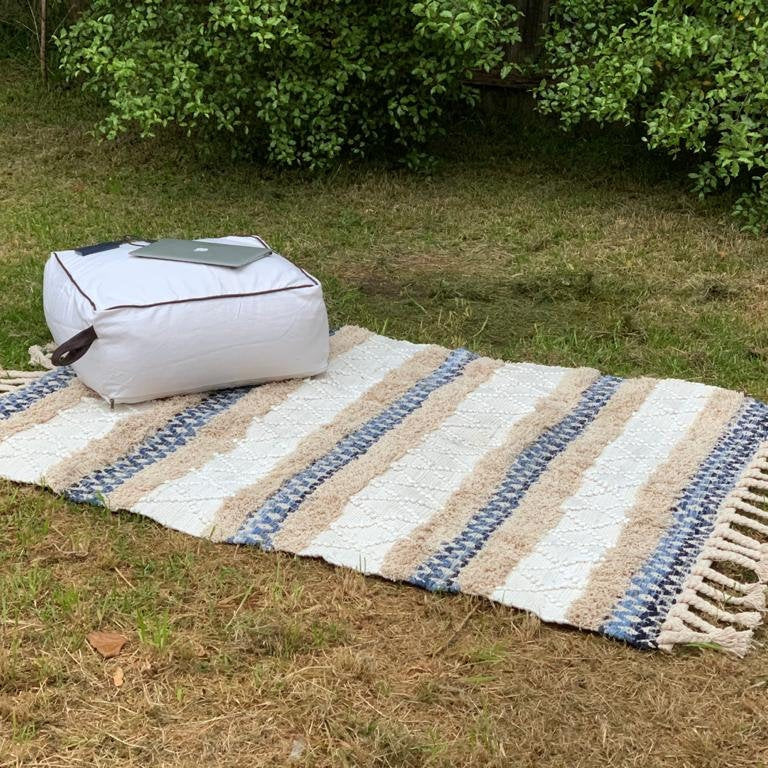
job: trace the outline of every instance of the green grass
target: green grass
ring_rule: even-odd
[[[283,556],[195,541],[140,519],[66,503],[45,492],[2,483],[0,495],[0,765],[285,765],[293,749],[297,766],[749,766],[763,764],[768,718],[764,701],[766,652],[761,649],[742,662],[703,648],[668,655],[644,654],[586,634],[541,625],[534,617],[465,597],[434,595]],[[357,323],[403,338],[462,346],[507,359],[594,366],[613,373],[677,376],[767,395],[766,242],[736,232],[721,200],[699,203],[686,192],[685,168],[661,163],[627,135],[565,137],[528,116],[510,118],[502,125],[467,124],[445,143],[433,174],[417,176],[379,166],[347,166],[318,178],[193,157],[183,137],[152,143],[99,144],[88,133],[97,108],[72,92],[42,92],[15,66],[0,68],[0,364],[18,368],[26,364],[28,346],[48,339],[41,306],[42,269],[49,250],[131,234],[149,237],[256,232],[324,281],[333,324]],[[123,632],[130,640],[120,658],[103,662],[85,643],[86,634],[101,627]],[[112,682],[118,665],[126,675],[122,688]]]

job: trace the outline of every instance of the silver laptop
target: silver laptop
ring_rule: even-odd
[[[196,263],[234,268],[241,267],[268,256],[274,252],[268,247],[235,245],[231,244],[172,239],[160,239],[155,242],[132,251],[132,256]]]

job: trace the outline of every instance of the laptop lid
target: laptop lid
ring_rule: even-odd
[[[138,257],[187,262],[226,267],[236,268],[244,266],[274,253],[270,248],[257,246],[247,246],[191,240],[161,239],[155,242],[131,251],[131,255]]]

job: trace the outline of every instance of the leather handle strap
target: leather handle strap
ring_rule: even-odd
[[[56,348],[53,352],[51,358],[53,364],[57,366],[69,365],[80,359],[89,349],[97,337],[94,327],[90,327],[76,334]]]

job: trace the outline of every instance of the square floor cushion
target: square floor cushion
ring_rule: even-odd
[[[328,323],[321,285],[314,277],[276,253],[238,268],[138,257],[131,254],[144,242],[108,243],[106,249],[63,250],[52,253],[46,265],[44,279],[44,312],[57,347],[53,362],[71,365],[82,382],[112,403],[132,403],[177,394],[232,387],[282,379],[307,377],[325,371],[329,360]],[[202,240],[264,248],[261,238],[231,236]]]

